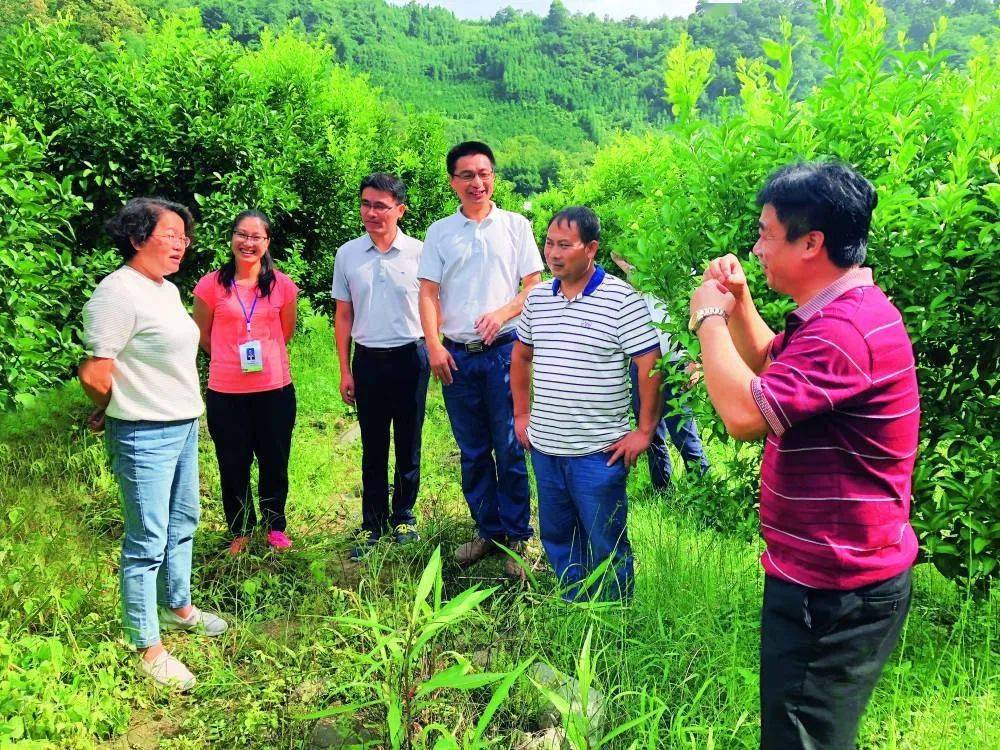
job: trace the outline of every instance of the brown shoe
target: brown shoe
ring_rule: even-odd
[[[230,556],[237,556],[244,552],[250,543],[250,536],[237,536],[232,541],[229,546],[227,551]]]
[[[504,571],[507,576],[511,578],[523,581],[527,578],[525,568],[513,557],[508,555],[504,564]],[[516,541],[507,546],[523,560],[525,565],[530,564],[524,559],[527,551],[527,545],[525,541]]]
[[[465,567],[469,566],[481,560],[488,555],[494,554],[498,554],[500,550],[491,539],[485,539],[477,536],[471,541],[463,544],[456,548],[454,555],[456,561],[460,566]]]

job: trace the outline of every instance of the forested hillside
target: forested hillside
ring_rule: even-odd
[[[695,47],[712,48],[711,83],[704,93],[705,104],[718,108],[718,100],[738,94],[737,60],[761,56],[761,39],[779,39],[781,17],[792,23],[794,86],[800,97],[819,81],[826,71],[816,51],[817,29],[813,4],[807,0],[751,0],[725,7],[701,7],[687,19],[609,21],[590,15],[570,14],[560,0],[554,0],[545,18],[507,8],[485,22],[460,21],[448,10],[415,4],[393,6],[379,0],[29,0],[0,0],[0,9],[11,2],[22,13],[72,12],[87,27],[90,38],[109,36],[115,28],[135,30],[161,10],[197,5],[207,28],[229,27],[235,40],[255,45],[264,27],[296,23],[329,44],[338,61],[370,76],[370,80],[407,108],[443,112],[450,138],[481,137],[499,145],[502,173],[525,195],[550,187],[561,164],[588,160],[596,144],[606,142],[614,131],[663,124],[671,118],[664,94],[663,73],[666,55],[686,30]],[[955,63],[968,56],[970,37],[997,23],[996,0],[887,0],[889,40],[905,30],[911,47],[923,45],[940,15],[950,18],[938,45],[955,51]]]

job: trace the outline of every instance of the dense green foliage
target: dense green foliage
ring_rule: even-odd
[[[280,25],[292,19],[331,44],[340,62],[365,73],[391,97],[418,111],[436,110],[445,114],[450,138],[481,137],[498,146],[502,172],[523,195],[551,186],[559,164],[587,161],[595,143],[606,141],[617,129],[636,130],[669,121],[669,107],[663,95],[662,72],[667,53],[686,29],[696,46],[714,49],[711,81],[702,98],[708,105],[739,92],[738,59],[759,55],[761,37],[777,38],[782,16],[792,24],[795,91],[801,96],[820,80],[827,68],[814,47],[820,36],[810,0],[750,0],[723,8],[701,8],[689,18],[615,21],[568,12],[558,0],[554,0],[546,17],[505,9],[486,22],[459,21],[447,10],[414,4],[399,7],[369,0],[163,0],[163,5],[198,4],[206,24],[213,28],[226,24],[235,38],[253,44],[266,25]],[[888,0],[891,33],[908,29],[913,46],[923,44],[939,14],[955,18],[942,43],[968,53],[968,38],[995,23],[992,0]]]
[[[412,67],[431,43],[453,63],[436,80],[484,84],[476,75],[501,65],[506,43],[459,54],[476,34],[503,41],[508,30],[545,66],[575,69],[571,50],[598,49],[598,43],[557,46],[556,41],[598,27],[595,19],[554,12],[544,19],[505,11],[488,24],[462,24],[442,10],[345,2],[308,5],[316,14],[302,21],[332,42],[309,41],[299,29],[274,34],[260,25],[288,18],[294,7],[275,3],[267,15],[247,0],[219,8],[216,20],[241,21],[228,33],[205,30],[208,10],[168,15],[127,40],[86,30],[65,21],[9,28],[0,41],[0,115],[5,121],[0,197],[6,219],[0,241],[0,322],[10,334],[0,349],[0,406],[7,407],[65,376],[79,357],[78,312],[94,283],[117,262],[101,232],[101,223],[130,195],[156,193],[193,205],[200,220],[199,242],[178,281],[186,287],[226,253],[227,224],[238,209],[255,204],[275,217],[278,261],[300,281],[315,303],[325,308],[334,248],[357,232],[354,188],[362,174],[379,167],[398,171],[412,188],[409,230],[419,235],[451,200],[438,161],[447,147],[442,122],[434,114],[402,115],[385,96],[331,62],[338,57],[355,65],[422,79]],[[815,20],[825,40],[810,47],[814,65],[803,78],[798,65],[800,27],[787,19],[761,45],[772,62],[741,60],[734,69],[741,86],[738,103],[715,109],[707,93],[725,70],[722,52],[698,46],[697,25],[716,23],[712,14],[693,18],[655,72],[673,123],[663,130],[624,134],[599,153],[590,175],[539,201],[539,214],[570,198],[595,205],[605,219],[607,242],[637,259],[644,283],[672,302],[679,321],[690,283],[688,272],[713,254],[749,243],[753,192],[772,167],[795,158],[836,157],[856,164],[876,181],[881,195],[871,261],[904,311],[916,343],[924,401],[926,443],[916,477],[916,516],[926,552],[948,573],[984,577],[996,573],[1000,529],[993,487],[995,476],[997,281],[986,251],[996,234],[998,158],[989,123],[997,116],[996,25],[983,25],[989,40],[964,39],[963,56],[942,51],[950,26],[943,22],[929,32],[924,51],[886,42],[889,25],[882,11],[853,3],[823,3]],[[706,516],[729,529],[745,524],[753,491],[755,451],[735,452],[726,479],[733,491],[704,494]],[[526,88],[502,106],[529,113],[532,101],[569,113],[572,97],[553,102],[554,67],[535,96]],[[553,176],[558,166],[536,130],[511,137],[519,156],[544,161]],[[898,3],[896,20],[924,33],[925,5]],[[609,34],[638,34],[675,28],[665,23],[609,25]],[[765,310],[776,324],[787,303],[765,297]],[[515,161],[511,169],[522,185],[534,167]],[[817,65],[832,73],[816,87],[810,82]],[[955,4],[954,14],[983,10],[979,4]],[[151,14],[161,3],[149,0],[135,12]],[[615,95],[597,101],[613,116]],[[480,58],[484,69],[463,68],[464,60]]]
[[[405,118],[388,110],[366,82],[333,65],[330,49],[292,33],[263,35],[252,53],[224,35],[204,30],[196,13],[169,17],[129,47],[119,42],[95,47],[81,40],[67,24],[25,25],[0,39],[0,118],[6,122],[0,174],[0,200],[5,218],[1,240],[0,321],[8,333],[0,347],[0,409],[65,375],[80,355],[73,330],[83,303],[100,277],[116,264],[101,225],[131,195],[159,194],[192,206],[198,219],[197,242],[176,281],[185,289],[228,253],[229,223],[239,210],[254,205],[273,216],[277,260],[319,304],[327,305],[334,249],[360,231],[355,197],[360,178],[376,168],[397,171],[412,189],[406,227],[419,234],[444,211],[451,194],[443,177],[443,155],[447,148],[438,119],[431,115]]]
[[[790,21],[778,21],[777,0],[744,3],[735,15],[612,24],[553,10],[546,19],[505,11],[488,23],[459,23],[445,11],[344,0],[195,0],[202,12],[162,16],[188,0],[0,0],[0,217],[0,674],[0,745],[31,749],[136,746],[309,748],[309,712],[320,711],[378,747],[514,747],[550,713],[580,736],[579,722],[545,703],[545,691],[519,674],[528,661],[543,660],[604,692],[607,718],[601,748],[757,748],[757,668],[760,540],[754,539],[759,447],[729,441],[695,389],[713,469],[704,480],[678,476],[668,501],[648,488],[644,465],[629,477],[630,533],[637,560],[636,600],[628,607],[564,606],[551,577],[536,569],[528,589],[501,585],[499,560],[488,561],[471,576],[436,554],[470,538],[457,456],[438,386],[428,402],[419,519],[425,542],[406,548],[381,547],[360,569],[347,562],[348,530],[359,522],[360,446],[351,440],[356,419],[340,401],[328,317],[309,310],[325,306],[334,247],[358,233],[355,189],[360,176],[374,168],[396,169],[413,188],[406,230],[418,235],[451,206],[441,158],[451,139],[465,133],[499,139],[506,176],[526,192],[563,178],[564,186],[535,200],[537,221],[571,200],[595,206],[605,223],[605,244],[638,263],[637,283],[662,297],[681,322],[694,276],[712,255],[750,249],[756,220],[755,191],[773,167],[800,158],[839,158],[858,166],[880,190],[869,262],[905,316],[917,353],[924,417],[913,513],[930,566],[916,569],[914,606],[904,638],[873,698],[859,739],[866,750],[998,747],[997,592],[964,586],[998,574],[1000,500],[996,491],[1000,285],[993,252],[1000,230],[1000,163],[995,124],[1000,118],[1000,42],[988,2],[892,0],[886,15],[867,0],[823,0],[815,6],[783,4]],[[115,574],[121,531],[116,489],[100,442],[81,426],[89,404],[75,383],[49,389],[79,360],[78,311],[98,279],[117,264],[100,225],[128,196],[154,192],[192,205],[199,219],[197,239],[177,278],[184,291],[227,252],[228,223],[236,211],[254,204],[273,214],[278,262],[308,291],[290,356],[299,400],[289,507],[293,552],[228,558],[215,460],[203,428],[200,460],[205,511],[195,549],[195,602],[223,612],[234,626],[221,640],[167,636],[167,646],[197,672],[200,683],[193,696],[167,696],[140,679],[121,637]],[[768,293],[756,265],[747,263],[755,295],[776,328],[790,304]],[[594,168],[570,170],[597,141]],[[315,36],[279,27],[296,16]],[[924,50],[895,41],[902,26]],[[337,61],[368,72],[369,81],[347,72]],[[762,49],[769,59],[735,62]],[[932,26],[942,10],[953,20]]]
[[[24,404],[34,392],[58,382],[78,361],[79,349],[65,323],[76,316],[77,293],[82,281],[82,274],[72,259],[73,232],[70,222],[83,208],[83,200],[73,194],[70,177],[58,181],[44,170],[49,137],[23,130],[14,119],[1,123],[3,144],[0,154],[0,214],[3,218],[3,229],[0,235],[0,330],[4,331],[4,343],[0,347],[0,410],[11,405],[11,400]]]
[[[403,548],[382,544],[362,567],[347,561],[351,527],[360,522],[360,443],[345,438],[357,421],[340,399],[328,318],[304,315],[290,352],[299,405],[290,476],[289,532],[296,544],[288,554],[274,554],[255,536],[249,553],[233,560],[224,553],[228,538],[218,493],[216,462],[206,430],[201,431],[202,520],[195,542],[194,602],[223,613],[233,626],[221,639],[166,633],[165,645],[195,671],[200,682],[191,695],[172,695],[156,690],[136,672],[134,654],[122,644],[116,573],[122,518],[101,442],[82,427],[88,404],[76,383],[48,391],[33,405],[0,420],[0,521],[0,746],[21,750],[110,750],[114,748],[309,750],[312,712],[330,713],[337,735],[369,739],[368,748],[463,748],[510,750],[524,746],[524,734],[552,722],[572,726],[517,667],[528,661],[546,662],[604,694],[603,740],[587,749],[757,750],[758,741],[759,542],[699,528],[675,504],[692,490],[682,474],[671,499],[650,491],[645,464],[629,476],[629,532],[636,558],[636,596],[631,606],[568,606],[557,597],[555,582],[539,560],[528,589],[504,581],[499,558],[462,571],[447,554],[473,532],[461,492],[459,462],[439,387],[431,386],[424,432],[424,468],[417,511],[423,542]],[[914,604],[901,645],[891,659],[863,722],[859,747],[869,750],[994,750],[1000,743],[1000,699],[997,694],[1000,591],[978,603],[928,565],[914,572]],[[727,463],[729,447],[713,441],[708,448],[715,465]]]
[[[792,97],[791,29],[786,25],[783,38],[763,42],[770,61],[754,60],[739,66],[741,108],[724,118],[702,119],[693,108],[680,109],[677,126],[650,136],[624,136],[597,154],[595,167],[586,179],[539,201],[540,214],[569,201],[592,204],[605,221],[605,247],[624,253],[639,266],[638,282],[667,302],[680,329],[693,281],[710,258],[733,251],[743,257],[766,318],[779,330],[790,303],[767,292],[759,268],[748,254],[755,240],[757,209],[752,200],[766,175],[778,166],[800,159],[837,159],[856,165],[879,189],[869,259],[878,280],[902,311],[915,346],[922,397],[922,441],[914,487],[914,517],[925,554],[947,573],[975,578],[996,575],[1000,552],[1000,496],[997,492],[998,366],[1000,362],[1000,281],[994,248],[1000,236],[1000,163],[995,124],[1000,116],[1000,34],[971,42],[972,57],[953,66],[936,30],[923,51],[903,50],[885,42],[886,21],[882,9],[869,0],[821,4],[817,19],[826,39],[819,52],[832,74],[802,101]],[[737,470],[731,492],[742,499],[753,496],[754,474]],[[705,498],[713,514],[718,512],[718,497]],[[690,61],[677,59],[677,70],[691,69]]]
[[[710,84],[701,93],[702,102],[715,112],[719,103],[738,94],[738,60],[759,55],[760,38],[778,38],[781,17],[792,25],[795,96],[804,95],[828,70],[815,49],[820,36],[810,0],[748,0],[732,6],[701,7],[688,18],[614,21],[568,12],[559,0],[554,0],[546,17],[504,8],[487,22],[460,21],[447,10],[412,3],[401,7],[370,0],[34,0],[30,3],[0,0],[0,4],[15,2],[6,17],[71,14],[86,41],[109,38],[119,31],[134,35],[161,12],[197,5],[207,28],[227,28],[235,40],[256,46],[265,28],[279,29],[291,22],[329,44],[336,61],[368,75],[387,97],[416,112],[436,111],[444,116],[448,139],[483,138],[497,146],[501,172],[523,196],[553,186],[559,170],[590,160],[595,144],[606,142],[620,129],[635,131],[669,122],[670,108],[663,94],[662,74],[667,54],[686,30],[696,47],[713,49]],[[997,23],[994,0],[886,0],[890,36],[905,30],[911,47],[923,45],[941,14],[952,21],[942,35],[942,44],[966,58],[972,36]]]

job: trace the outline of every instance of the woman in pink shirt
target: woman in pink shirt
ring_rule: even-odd
[[[228,553],[235,555],[245,550],[257,519],[250,489],[250,472],[253,456],[257,457],[259,472],[258,490],[261,521],[268,529],[268,545],[279,550],[286,550],[293,544],[286,534],[285,506],[288,489],[288,463],[297,403],[289,369],[287,345],[295,330],[297,287],[290,278],[276,269],[269,251],[271,225],[265,215],[256,211],[244,211],[235,218],[232,237],[232,257],[218,270],[203,276],[195,287],[194,318],[200,330],[200,345],[211,357],[206,401],[208,429],[215,445],[220,474],[223,504],[229,528],[233,536]]]

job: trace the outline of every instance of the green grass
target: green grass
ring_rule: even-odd
[[[289,505],[289,529],[296,546],[290,554],[272,555],[258,538],[250,554],[233,560],[224,555],[226,539],[210,439],[202,432],[203,522],[196,540],[195,603],[224,612],[234,627],[216,641],[167,634],[164,642],[198,674],[199,686],[188,696],[166,696],[138,677],[118,626],[116,569],[121,528],[115,484],[104,463],[102,443],[81,427],[87,408],[79,388],[72,384],[41,399],[33,410],[0,417],[0,748],[9,737],[17,747],[306,748],[313,721],[299,718],[320,710],[375,700],[379,681],[416,683],[465,659],[502,673],[527,659],[544,660],[570,674],[587,675],[606,696],[606,731],[634,720],[636,725],[610,741],[609,747],[753,748],[757,746],[757,637],[762,578],[758,543],[700,528],[684,502],[688,487],[679,483],[676,507],[649,490],[643,466],[631,477],[630,531],[637,559],[637,591],[631,606],[566,606],[553,593],[553,580],[539,567],[537,587],[523,588],[503,580],[498,559],[464,572],[450,561],[450,550],[472,532],[459,484],[458,456],[437,386],[432,386],[425,429],[424,476],[418,508],[424,542],[404,548],[382,547],[360,568],[347,562],[348,531],[360,523],[360,444],[339,441],[355,422],[339,398],[331,332],[325,320],[310,317],[293,346],[292,359],[299,401]],[[1000,670],[998,666],[998,595],[977,602],[927,565],[916,569],[914,605],[904,638],[877,689],[862,728],[862,749],[994,748],[1000,746]],[[393,634],[408,633],[417,583],[438,544],[443,551],[443,602],[472,586],[498,588],[484,603],[441,632],[404,667],[374,628],[350,624],[368,618]],[[433,744],[436,725],[468,734],[489,699],[493,687],[433,692],[416,719],[416,737]],[[519,731],[533,731],[544,700],[528,678],[522,678],[492,719],[489,734],[503,747],[515,746]],[[374,747],[385,746],[386,708],[372,705],[334,720],[371,725]],[[577,666],[587,632],[592,633],[590,665]]]

